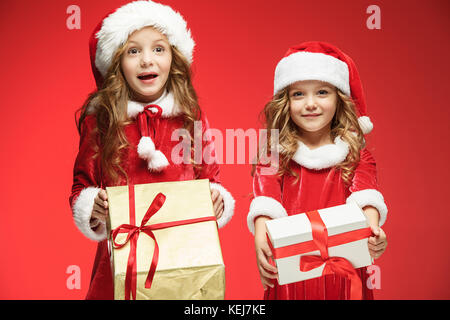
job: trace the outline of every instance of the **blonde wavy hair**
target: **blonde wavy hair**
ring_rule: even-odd
[[[81,133],[81,126],[87,114],[96,114],[97,127],[92,134],[98,133],[100,145],[95,145],[96,157],[100,156],[102,172],[116,184],[119,180],[121,175],[128,181],[128,177],[121,165],[122,158],[129,146],[123,127],[133,122],[127,115],[127,104],[129,99],[133,99],[134,93],[132,89],[128,84],[121,70],[121,59],[126,50],[128,40],[116,51],[101,88],[89,94],[81,108],[76,111],[75,120],[80,112],[80,118],[76,120],[79,133]],[[194,129],[194,121],[201,119],[201,110],[198,103],[198,98],[191,80],[192,76],[190,66],[187,60],[176,47],[171,46],[172,56],[172,61],[168,79],[166,83],[166,89],[174,95],[174,100],[182,110],[183,126],[190,134],[191,142]],[[191,164],[193,162],[191,154]],[[190,149],[193,150],[193,144]]]
[[[266,104],[261,114],[265,116],[265,124],[268,134],[267,144],[262,149],[264,155],[267,150],[274,150],[273,142],[270,136],[270,129],[278,129],[279,139],[279,163],[278,174],[281,176],[287,173],[296,177],[296,183],[299,177],[289,166],[289,162],[293,157],[298,147],[298,141],[300,138],[297,125],[293,121],[290,116],[289,87],[286,87],[273,96],[272,100]],[[332,120],[331,127],[331,139],[334,140],[338,136],[348,143],[350,149],[347,158],[335,167],[341,171],[341,176],[346,184],[351,184],[351,180],[360,157],[360,151],[364,146],[364,142],[363,133],[358,122],[353,100],[337,89],[337,101],[336,112]]]

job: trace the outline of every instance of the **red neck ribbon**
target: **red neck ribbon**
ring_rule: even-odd
[[[155,242],[153,256],[150,269],[147,276],[145,284],[145,288],[151,288],[152,283],[158,262],[159,256],[159,249],[156,237],[153,232],[155,230],[196,223],[216,220],[215,216],[183,220],[149,225],[145,225],[152,216],[159,211],[165,201],[166,197],[163,193],[158,193],[152,202],[141,222],[139,227],[135,225],[135,204],[134,185],[129,185],[130,224],[123,224],[111,231],[111,236],[115,249],[120,249],[130,240],[130,249],[125,280],[125,299],[130,301],[130,291],[133,299],[136,300],[137,267],[136,260],[137,242],[140,232],[143,232],[152,238]],[[127,237],[123,243],[116,243],[116,237],[121,233],[127,233]]]
[[[158,126],[158,123],[162,114],[162,109],[159,105],[151,104],[145,107],[143,111],[138,114],[137,118],[137,122],[138,126],[141,136],[151,137],[154,142],[155,139],[155,130]],[[149,120],[151,122],[152,126],[151,130],[149,130],[148,125]],[[152,111],[153,108],[157,110],[157,112]]]
[[[318,212],[318,211],[305,212],[310,221],[312,229],[313,240],[280,248],[273,248],[269,238],[268,242],[273,254],[274,259],[278,259],[301,254],[317,250],[320,250],[320,256],[312,255],[302,256],[300,260],[300,271],[305,272],[317,268],[325,264],[322,276],[329,274],[336,274],[349,279],[351,283],[350,295],[350,299],[355,300],[362,300],[362,282],[351,263],[346,259],[342,257],[328,257],[328,247],[335,246],[363,239],[369,237],[372,233],[370,228],[360,229],[328,237],[328,233],[325,225]]]

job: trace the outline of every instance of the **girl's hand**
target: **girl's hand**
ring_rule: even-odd
[[[94,201],[94,203],[93,210],[91,215],[90,224],[93,229],[99,225],[101,221],[101,223],[105,223],[106,222],[106,218],[109,213],[109,210],[107,195],[106,191],[102,189],[98,194]]]
[[[273,279],[277,279],[277,268],[270,263],[269,259],[273,261],[271,258],[272,254],[271,250],[267,242],[266,233],[265,221],[269,219],[268,217],[260,216],[255,221],[255,245],[257,264],[258,270],[260,274],[260,278],[265,291],[269,287],[274,288]]]
[[[214,189],[211,190],[211,195],[213,203],[214,211],[216,218],[217,219],[221,218],[222,214],[223,214],[224,206],[223,198],[220,194],[218,190]]]
[[[373,236],[369,237],[368,241],[368,245],[370,254],[373,259],[377,259],[383,254],[386,249],[387,245],[387,238],[385,233],[380,227],[371,225],[370,228],[371,226],[372,231],[375,236]]]

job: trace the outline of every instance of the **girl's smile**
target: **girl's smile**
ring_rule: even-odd
[[[155,83],[157,78],[157,75],[153,76],[146,76],[138,77],[139,79],[143,84],[150,85]],[[153,101],[155,100],[154,98]]]
[[[311,113],[313,114],[308,114],[302,115],[302,117],[311,118],[317,117],[321,115],[322,114],[315,113]]]
[[[158,76],[158,74],[153,72],[145,72],[140,74],[139,73],[138,78],[144,83],[153,83],[154,81]]]

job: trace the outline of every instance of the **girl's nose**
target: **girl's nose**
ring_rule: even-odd
[[[141,58],[141,65],[142,67],[146,67],[152,65],[153,63],[153,58],[151,54],[150,53],[146,53],[144,52]]]
[[[307,110],[314,110],[317,106],[316,107],[316,102],[313,96],[309,95],[306,98],[305,104],[306,102],[305,106]]]

